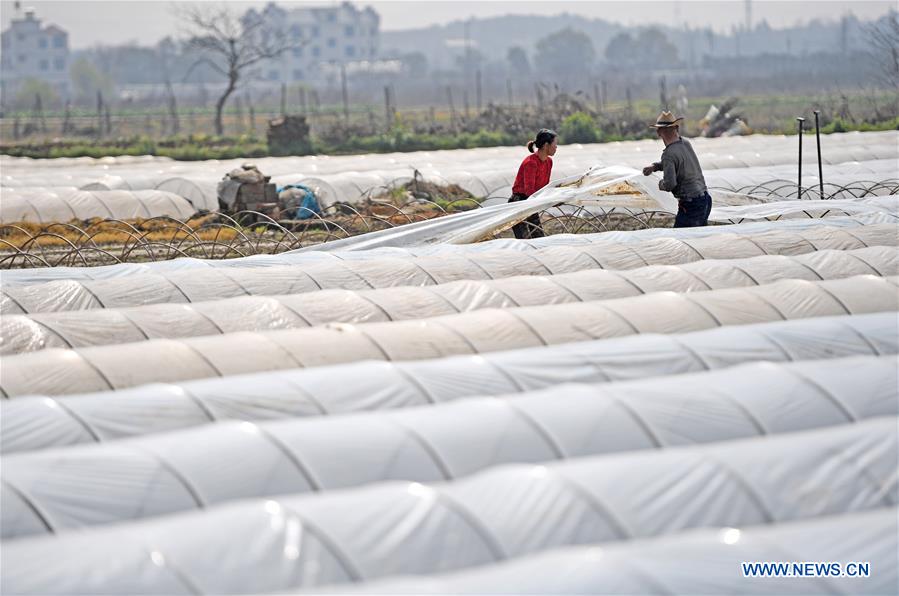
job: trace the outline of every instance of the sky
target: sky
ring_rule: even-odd
[[[484,18],[510,14],[556,15],[565,12],[627,25],[662,24],[697,27],[710,26],[717,31],[726,32],[745,21],[745,0],[610,0],[577,1],[557,0],[528,1],[516,0],[417,0],[354,2],[359,6],[372,6],[381,16],[381,29],[385,31],[418,28],[468,18]],[[45,24],[55,24],[70,32],[70,48],[81,49],[101,44],[112,45],[134,42],[141,45],[152,45],[166,36],[179,37],[179,27],[173,8],[180,3],[166,0],[21,0],[22,7],[33,7]],[[782,28],[813,19],[834,20],[849,12],[864,20],[878,18],[897,5],[894,0],[752,0],[753,23],[766,20],[771,27]],[[13,0],[0,0],[0,25],[5,30],[15,13]],[[335,5],[333,1],[282,0],[276,3],[285,7]],[[251,7],[262,8],[268,1],[229,0],[228,4],[240,12]]]

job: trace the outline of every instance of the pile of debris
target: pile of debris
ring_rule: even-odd
[[[305,155],[311,151],[310,128],[305,116],[299,115],[283,115],[269,121],[267,132],[267,141],[270,153],[274,156],[299,155]]]
[[[238,213],[248,211],[262,213],[277,220],[280,216],[276,186],[270,182],[270,176],[263,175],[254,164],[247,163],[227,173],[217,185],[217,194],[220,210],[226,213]]]
[[[701,133],[703,137],[738,136],[751,134],[753,132],[738,113],[733,111],[738,101],[738,98],[731,97],[723,103],[720,109],[712,104],[705,116],[700,122],[702,129]]]

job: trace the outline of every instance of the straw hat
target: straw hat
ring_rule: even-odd
[[[662,111],[658,117],[656,123],[648,126],[655,128],[664,128],[676,126],[683,120],[683,117],[675,118],[673,114],[669,111]]]

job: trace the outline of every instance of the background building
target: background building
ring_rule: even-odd
[[[2,32],[2,42],[0,52],[0,92],[7,97],[17,92],[21,85],[30,79],[42,81],[52,85],[61,98],[68,98],[70,93],[70,57],[68,33],[55,25],[42,27],[40,19],[36,17],[33,9],[26,9],[23,17],[14,18],[8,30]]]
[[[280,59],[269,61],[261,66],[256,73],[259,78],[273,82],[295,82],[321,79],[333,73],[336,67],[342,64],[374,61],[378,55],[380,16],[370,7],[359,9],[348,1],[336,6],[295,8],[287,10],[272,3],[265,7],[260,16],[274,26],[285,27],[287,33],[299,46],[285,53]],[[252,10],[247,16],[255,16]]]

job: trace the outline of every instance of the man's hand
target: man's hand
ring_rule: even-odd
[[[652,165],[644,167],[642,171],[644,176],[648,176],[652,174],[655,170],[654,166]]]

